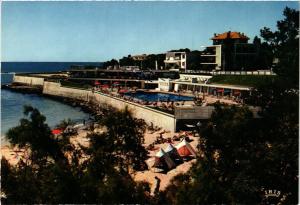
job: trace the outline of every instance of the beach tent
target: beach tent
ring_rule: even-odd
[[[176,144],[176,148],[180,156],[185,157],[187,157],[193,155],[191,156],[196,156],[196,152],[195,151],[189,143],[184,139],[177,145]]]
[[[153,167],[164,170],[168,170],[171,169],[176,166],[176,165],[166,152],[164,151],[160,148],[160,150],[156,153],[155,157],[155,161],[153,165]]]
[[[178,162],[182,161],[182,159],[179,154],[177,150],[173,145],[169,143],[166,149],[165,148],[165,152],[170,156],[170,158],[176,162],[177,160],[177,162],[180,161]]]

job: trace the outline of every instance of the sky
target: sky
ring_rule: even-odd
[[[1,3],[1,61],[13,61],[76,62],[102,62],[113,58],[118,59],[129,54],[134,55],[138,54],[163,53],[169,50],[183,48],[188,48],[192,50],[203,50],[204,46],[212,45],[210,38],[216,33],[222,33],[226,31],[237,31],[245,33],[252,41],[254,36],[259,34],[261,28],[266,27],[276,30],[276,21],[283,19],[282,11],[286,6],[297,9],[299,8],[299,3],[290,1],[282,2],[257,2],[253,1],[243,2],[210,2],[206,1],[178,2],[147,2],[125,1],[121,2],[93,1],[72,1],[66,2],[52,1],[36,2],[32,1],[24,2],[8,2]]]

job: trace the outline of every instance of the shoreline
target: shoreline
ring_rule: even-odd
[[[151,192],[152,195],[155,189],[156,183],[155,177],[158,177],[161,181],[160,185],[159,190],[162,191],[169,185],[173,177],[180,173],[185,173],[189,171],[196,159],[191,159],[180,164],[168,171],[164,173],[156,172],[151,168],[152,166],[154,157],[159,149],[160,148],[165,149],[168,144],[167,140],[159,143],[155,143],[153,149],[148,149],[149,145],[154,143],[161,134],[165,140],[172,138],[175,136],[179,137],[184,134],[189,137],[192,141],[190,143],[193,148],[197,151],[198,137],[194,136],[190,134],[178,132],[170,132],[162,131],[162,129],[153,132],[146,128],[144,135],[145,141],[143,145],[148,152],[148,157],[145,161],[148,166],[148,169],[143,171],[136,171],[130,173],[131,177],[137,182],[141,182],[145,181],[149,183]],[[21,159],[26,160],[28,150],[22,149],[8,145],[4,145],[6,146],[1,146],[1,156],[6,158],[9,162],[13,166],[17,164]],[[77,146],[79,145],[85,147],[89,146],[89,141],[86,136],[91,131],[84,130],[74,135],[70,135],[70,142]],[[171,142],[174,146],[181,141],[173,141]],[[95,132],[101,132],[101,128],[96,128]]]
[[[81,111],[91,115],[93,116],[97,114],[94,110],[89,107],[89,103],[85,101],[76,99],[58,96],[56,96],[45,94],[43,93],[41,88],[32,86],[24,85],[15,85],[9,84],[11,85],[1,85],[1,89],[10,90],[8,91],[24,94],[34,94],[38,96],[47,98],[55,101],[60,102],[66,105],[73,107],[79,107]]]
[[[4,89],[13,92],[25,95],[34,95],[52,100],[74,108],[79,108],[81,112],[82,112],[89,115],[89,118],[95,120],[95,117],[100,113],[95,109],[93,108],[95,107],[87,102],[75,99],[49,95],[45,94],[42,93],[42,90],[38,91],[38,89],[33,87],[34,86],[29,86],[19,85],[21,86],[13,85],[15,86],[7,85],[1,85],[1,89]],[[1,149],[10,147],[10,145],[8,141],[3,138],[5,138],[5,134],[1,135]],[[8,142],[3,142],[6,141]]]
[[[155,177],[160,178],[161,182],[160,190],[164,190],[169,184],[172,178],[178,174],[187,172],[195,161],[194,159],[181,164],[164,174],[162,173],[157,173],[152,171],[150,166],[146,171],[138,171],[131,174],[132,178],[136,181],[145,181],[149,182],[151,189],[151,193],[153,193],[155,188]],[[89,114],[94,117],[94,121],[97,121],[97,116],[101,117],[105,115],[109,108],[104,107],[96,103],[70,98],[63,97],[59,96],[54,96],[40,93],[39,96],[48,98],[65,104],[74,107],[80,107],[81,111],[85,112]],[[155,145],[155,149],[151,150],[148,149],[149,145],[154,143],[163,132],[163,139],[171,139],[175,136],[180,136],[180,132],[174,132],[166,131],[161,128],[158,130],[153,132],[148,129],[147,128],[144,134],[145,141],[143,145],[149,152],[148,154],[148,158],[145,162],[149,165],[148,163],[152,161],[158,149],[161,148],[165,149],[167,145],[166,141]],[[25,155],[25,152],[23,152],[16,147],[14,147],[9,144],[4,144],[6,145],[1,146],[1,156],[4,157],[13,165],[17,164]],[[75,135],[70,136],[71,143],[80,144],[84,146],[88,146],[88,142],[86,137],[89,131],[85,130]],[[192,140],[191,145],[196,149],[197,144],[198,140],[195,136],[188,135]],[[172,144],[178,144],[179,142],[172,141]],[[18,93],[20,89],[16,89],[14,91]]]

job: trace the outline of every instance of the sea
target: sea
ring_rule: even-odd
[[[9,129],[18,125],[21,118],[25,117],[23,114],[23,109],[24,105],[30,105],[38,109],[42,114],[46,116],[46,122],[52,129],[61,121],[65,119],[69,119],[73,120],[77,122],[82,122],[83,120],[87,120],[90,116],[86,113],[80,110],[80,108],[73,107],[51,99],[35,94],[25,94],[14,92],[7,90],[3,89],[1,92],[1,145],[9,144],[5,137],[5,135]],[[47,72],[64,71],[70,69],[70,65],[84,65],[101,66],[101,63],[89,62],[1,62],[1,85],[10,83],[12,81],[14,73],[41,72]]]

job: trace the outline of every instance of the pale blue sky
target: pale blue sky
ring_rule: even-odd
[[[252,39],[255,35],[259,35],[259,30],[264,26],[276,29],[276,21],[283,18],[282,11],[287,6],[298,9],[298,2],[170,2],[62,2],[55,2],[2,2],[1,14],[2,22],[1,53],[2,61],[89,61],[98,62],[121,57],[129,54],[162,53],[172,49],[186,48],[202,50],[201,46],[210,45],[213,33],[221,33],[229,30],[243,32]]]

